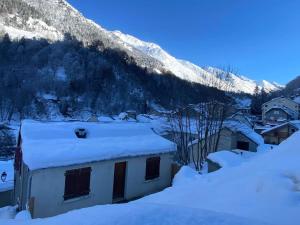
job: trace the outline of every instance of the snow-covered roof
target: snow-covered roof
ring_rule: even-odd
[[[292,99],[282,96],[278,97],[277,97],[270,100],[264,103],[263,104],[263,105],[268,104],[271,102],[281,99],[285,99],[289,101],[294,102]]]
[[[208,159],[220,165],[221,167],[234,166],[240,165],[242,162],[252,157],[257,153],[247,151],[239,150],[221,150],[223,151],[219,151],[212,153],[210,153],[207,158]]]
[[[300,120],[292,120],[294,121],[290,121],[277,125],[278,126],[274,126],[263,131],[261,134],[264,134],[277,129],[283,127],[287,125],[290,125],[294,127],[299,130],[300,130]]]
[[[123,157],[131,157],[141,155],[155,154],[171,152],[176,150],[176,145],[153,132],[148,124],[143,123],[129,122],[104,123],[96,122],[40,122],[28,120],[23,120],[21,128],[22,146],[23,158],[24,162],[31,170],[43,168],[62,166],[102,160],[106,160]],[[84,128],[87,132],[87,138],[76,138],[75,130],[79,128]]]
[[[240,116],[244,118],[249,124],[249,125],[253,125],[253,123],[250,117],[241,112],[237,112],[235,113],[229,118],[239,120],[241,122],[243,122],[238,119],[239,115]]]
[[[286,107],[276,106],[274,106],[270,108],[264,113],[266,113],[272,110],[282,110],[288,114],[288,115],[293,116],[294,116],[295,112],[290,109]]]
[[[236,120],[226,120],[224,123],[223,127],[227,128],[233,132],[239,132],[241,133],[254,142],[259,145],[264,143],[262,136],[255,132],[253,129],[246,125]]]
[[[294,98],[294,99],[292,100],[298,104],[300,104],[300,96],[298,96]]]
[[[13,160],[8,160],[10,161],[0,161],[0,177],[3,172],[4,172],[8,175],[7,176],[4,182],[0,178],[0,192],[7,191],[7,190],[11,190],[13,189],[14,181],[14,175],[13,164]]]

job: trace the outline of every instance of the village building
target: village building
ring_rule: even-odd
[[[171,185],[171,171],[173,160],[173,155],[176,150],[176,145],[153,132],[147,124],[134,122],[101,123],[85,122],[41,122],[25,120],[22,124],[18,142],[18,149],[15,160],[15,181],[14,200],[21,210],[28,208],[33,218],[53,216],[70,210],[102,204],[106,204],[131,200],[162,190]]]
[[[13,160],[9,160],[5,161],[0,161],[0,208],[5,206],[12,205],[13,205],[13,197],[14,181],[13,162]]]
[[[300,129],[300,121],[298,120],[294,120],[296,121],[290,121],[267,129],[261,133],[264,139],[265,144],[269,144],[278,145],[283,141],[290,137],[291,135]]]
[[[262,105],[262,119],[265,125],[266,124],[277,124],[286,122],[291,120],[295,120],[299,119],[300,113],[300,104],[296,101],[293,100],[289,98],[282,97],[278,97],[271,100],[267,102]]]
[[[219,140],[216,149],[213,149],[213,145],[209,151],[210,152],[225,150],[236,150],[236,149],[245,151],[256,152],[261,144],[263,144],[263,140],[262,136],[258,134],[252,129],[248,126],[238,121],[234,120],[228,120],[224,122],[223,127],[220,132]],[[190,157],[192,162],[192,157],[197,154],[199,141],[195,139],[190,146],[191,150]],[[214,143],[217,138],[214,134],[209,137],[207,141],[210,143]],[[204,143],[204,140],[200,141]]]

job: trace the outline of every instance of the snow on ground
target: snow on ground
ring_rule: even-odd
[[[183,207],[179,205],[159,204],[132,202],[133,203],[97,206],[73,211],[57,216],[44,219],[24,220],[0,220],[0,225],[66,225],[70,224],[75,225],[267,225],[267,223],[260,222],[231,215],[190,207]]]
[[[8,206],[6,207],[4,207],[0,208],[0,223],[1,225],[4,224],[5,221],[4,220],[10,219],[14,219],[16,215],[16,207]]]
[[[256,156],[259,153],[246,151],[240,150],[221,150],[223,151],[218,151],[214,153],[210,153],[207,158],[212,161],[218,164],[223,168],[226,167],[230,167],[237,166],[244,162],[249,160]]]
[[[54,224],[107,225],[119,224],[142,225],[170,225],[191,225],[195,224],[206,225],[258,225],[262,224],[277,225],[299,225],[298,217],[300,210],[300,166],[299,162],[300,152],[297,148],[300,138],[300,132],[297,132],[288,139],[272,149],[270,145],[262,145],[255,156],[248,152],[232,163],[228,163],[224,168],[212,173],[200,175],[189,167],[183,167],[174,179],[172,187],[168,188],[163,191],[126,204],[102,205],[73,211],[57,216],[45,219],[23,220],[1,220],[1,212],[6,211],[8,215],[11,208],[0,209],[0,225],[36,225],[41,224],[50,225]],[[138,119],[153,126],[160,121],[150,117],[139,116]]]
[[[232,167],[226,167],[212,173],[200,175],[190,168],[186,167],[182,168],[175,178],[173,186],[159,193],[148,196],[138,201],[145,203],[154,203],[175,205],[210,210],[263,221],[276,225],[299,225],[300,199],[300,166],[299,162],[300,152],[298,147],[300,138],[300,132],[297,132],[287,140],[277,147],[270,151],[264,154],[259,154],[251,160],[246,161],[238,166]]]
[[[13,160],[8,160],[10,161],[0,161],[0,177],[3,172],[5,172],[7,175],[6,180],[3,182],[0,178],[0,192],[7,191],[7,190],[11,190],[13,189],[14,181],[14,173],[13,164]]]
[[[252,98],[245,97],[241,98],[237,97],[235,98],[236,106],[239,108],[250,108],[252,100],[250,99]]]

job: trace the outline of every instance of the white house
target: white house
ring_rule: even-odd
[[[225,121],[221,130],[220,133],[218,144],[216,148],[217,151],[226,150],[236,150],[236,149],[253,152],[257,152],[259,146],[264,143],[262,136],[258,134],[251,128],[243,123],[233,119]],[[193,161],[193,156],[197,155],[198,147],[199,140],[195,139],[190,146],[191,150],[190,156]],[[209,136],[207,141],[214,144],[217,138],[214,133]],[[209,148],[209,152],[215,152],[214,146]]]
[[[18,144],[19,148],[16,154],[15,165],[15,191],[14,198],[20,210],[29,208],[33,218],[53,216],[70,210],[100,204],[104,204],[131,200],[163,189],[169,186],[171,182],[171,167],[173,160],[173,154],[176,150],[176,145],[153,132],[147,124],[126,122],[111,123],[87,122],[40,122],[24,120],[22,124]]]

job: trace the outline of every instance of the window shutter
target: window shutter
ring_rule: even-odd
[[[88,168],[84,168],[66,171],[65,176],[65,189],[64,198],[65,200],[86,195],[90,194],[90,179],[91,167],[86,167]]]
[[[154,179],[158,177],[159,177],[160,167],[160,157],[151,157],[146,160],[146,172],[145,179],[148,180]]]

